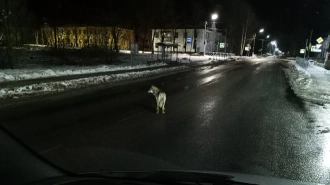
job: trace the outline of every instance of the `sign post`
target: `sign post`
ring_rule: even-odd
[[[220,48],[225,48],[225,43],[220,43]]]
[[[319,37],[316,41],[320,44],[324,41],[322,37]]]
[[[321,52],[322,50],[317,47],[318,46],[313,45],[311,48],[311,52]]]

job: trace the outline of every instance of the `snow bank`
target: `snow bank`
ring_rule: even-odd
[[[288,69],[286,69],[286,74],[288,78],[293,89],[297,95],[307,100],[309,100],[324,103],[330,103],[330,75],[329,71],[323,68],[316,65],[311,65],[305,70],[298,65],[295,61],[290,61],[287,65]]]
[[[14,70],[8,69],[4,70],[0,70],[0,82],[13,81],[23,80],[30,79],[43,78],[50,77],[65,76],[81,74],[86,74],[104,72],[116,71],[125,70],[129,70],[147,68],[159,66],[164,66],[167,64],[163,63],[157,63],[150,65],[146,64],[134,65],[107,65],[91,67],[91,66],[82,67],[74,66],[66,66],[54,67],[46,69],[39,66],[40,67],[33,69],[35,68],[15,69]]]
[[[108,75],[93,77],[84,78],[57,82],[53,82],[36,84],[25,86],[13,88],[8,88],[0,89],[0,98],[3,99],[13,98],[14,99],[19,98],[25,96],[42,94],[46,94],[54,92],[61,92],[67,90],[97,85],[104,83],[113,83],[128,80],[136,79],[150,76],[155,75],[166,74],[174,72],[183,71],[189,68],[185,66],[176,66],[178,67],[164,68],[153,70],[148,70],[137,72],[131,72],[119,74]]]

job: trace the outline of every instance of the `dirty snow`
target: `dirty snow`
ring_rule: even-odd
[[[154,67],[167,65],[166,63],[160,62],[153,63],[149,63],[149,61],[157,61],[157,54],[153,55],[150,53],[136,54],[132,55],[128,54],[125,54],[125,51],[121,51],[122,53],[117,57],[121,64],[115,65],[110,65],[88,66],[46,66],[35,64],[25,64],[23,68],[11,70],[13,69],[0,70],[0,83],[3,82],[24,80],[41,78],[54,77],[74,75],[83,74],[89,74],[94,73],[115,71],[126,70],[130,70]],[[178,63],[201,65],[206,64],[214,60],[227,60],[222,57],[208,56],[204,56],[184,54],[178,54]],[[173,59],[177,56],[173,55]],[[231,60],[235,57],[231,56]]]
[[[147,68],[159,66],[165,66],[165,63],[155,63],[148,65],[149,64],[133,65],[113,65],[91,66],[86,66],[82,67],[80,66],[55,66],[51,68],[45,68],[40,66],[36,68],[32,68],[14,69],[15,70],[10,69],[0,70],[0,82],[13,81],[42,78],[53,77],[73,75],[84,74],[89,74],[94,73],[105,72],[125,70],[129,70]]]
[[[156,75],[166,74],[174,72],[183,71],[189,68],[186,66],[176,66],[176,67],[156,69],[157,70],[148,70],[137,72],[130,72],[119,74],[106,75],[102,76],[84,78],[57,82],[42,83],[24,86],[13,88],[8,88],[0,89],[0,98],[5,99],[9,98],[16,99],[28,95],[46,94],[54,92],[61,92],[67,90],[96,85],[104,83],[113,83],[122,81],[136,79]]]
[[[294,60],[290,60],[287,64],[288,69],[286,69],[286,74],[289,79],[291,85],[296,94],[301,97],[307,100],[310,100],[314,102],[323,103],[330,103],[330,75],[329,71],[317,65],[309,64],[309,67],[306,69],[301,68]]]

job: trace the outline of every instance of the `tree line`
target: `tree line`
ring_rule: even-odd
[[[15,32],[22,32],[22,28],[39,28],[47,24],[54,28],[55,33],[58,26],[65,25],[80,25],[103,26],[109,26],[113,27],[112,33],[115,44],[121,28],[130,29],[134,30],[134,38],[135,42],[146,42],[150,37],[151,29],[158,28],[192,27],[199,28],[203,27],[205,21],[211,22],[211,14],[215,12],[219,15],[217,22],[217,28],[221,29],[227,38],[228,47],[227,51],[242,55],[244,48],[253,38],[253,36],[259,26],[259,22],[253,8],[243,0],[206,0],[202,1],[198,0],[182,0],[178,1],[174,0],[127,0],[123,1],[113,0],[96,0],[92,1],[70,0],[50,0],[46,1],[38,0],[0,0],[0,10],[3,12],[0,16],[0,40],[5,46],[5,60],[0,61],[0,68],[15,68],[15,63],[12,59],[12,54],[13,46],[17,45],[22,43],[15,42]],[[118,51],[118,45],[114,44],[115,50]]]

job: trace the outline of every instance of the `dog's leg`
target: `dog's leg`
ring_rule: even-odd
[[[159,114],[159,102],[160,101],[156,100],[157,105],[156,110],[156,114]]]
[[[162,111],[163,114],[165,114],[165,108],[166,96],[165,96],[163,100]]]

